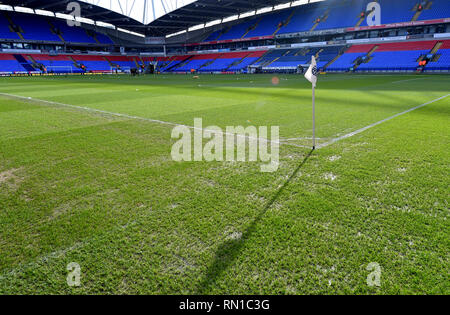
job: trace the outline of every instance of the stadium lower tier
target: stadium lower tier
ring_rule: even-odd
[[[260,51],[250,52],[246,52],[240,52],[216,54],[210,54],[191,56],[187,56],[172,67],[167,67],[161,71],[165,72],[235,72],[246,71],[248,66],[251,65],[260,59],[267,51]]]
[[[450,40],[435,41],[437,40],[425,41],[355,45],[350,47],[341,46],[283,49],[264,51],[253,51],[159,57],[121,56],[97,55],[61,55],[55,56],[44,54],[0,54],[0,74],[29,72],[44,73],[70,73],[130,71],[132,68],[143,69],[151,63],[155,66],[157,72],[166,73],[206,73],[247,72],[250,66],[263,71],[280,72],[286,69],[295,70],[307,67],[313,55],[316,58],[319,70],[330,72],[359,72],[400,71],[404,72],[421,71],[450,71]]]
[[[389,71],[410,72],[419,70],[428,71],[450,71],[450,63],[448,56],[450,49],[450,40],[436,41],[431,41],[394,43],[380,44],[354,45],[348,49],[333,62],[326,67],[325,71],[332,72],[342,72],[355,71],[353,72]]]
[[[44,54],[0,54],[0,73],[21,73],[25,72],[48,73],[74,73],[97,72],[128,71],[132,68],[138,68],[155,61],[155,58],[141,58],[137,56],[110,56],[88,55],[61,55],[55,56]]]

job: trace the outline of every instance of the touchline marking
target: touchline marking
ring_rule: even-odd
[[[64,256],[68,253],[77,249],[84,247],[88,243],[79,242],[72,246],[64,249],[53,252],[44,256],[39,257],[37,260],[27,263],[21,264],[17,267],[6,272],[0,276],[0,281],[8,278],[13,277],[21,273],[24,269],[29,268],[36,268],[52,259],[56,259]]]
[[[158,120],[136,116],[112,112],[81,106],[74,105],[51,101],[44,100],[1,92],[0,95],[22,99],[29,100],[67,107],[92,112],[105,114],[113,116],[150,122],[164,125],[175,126],[180,126],[189,128],[193,130],[200,130],[205,131],[216,132],[218,131],[211,131],[207,129],[198,128],[191,126]],[[450,96],[450,93],[443,96],[418,106],[409,109],[405,111],[392,116],[357,130],[342,136],[334,138],[327,142],[316,146],[316,149],[320,149],[331,145],[342,140],[352,137],[374,127],[403,115],[431,104]],[[285,145],[302,148],[312,148],[308,146],[285,142],[274,141],[263,138],[256,138],[245,135],[235,134],[224,132],[218,132],[224,135],[230,135],[238,137],[243,137],[247,139],[254,140],[265,141],[269,143],[274,143],[280,145]],[[409,79],[411,80],[422,79],[422,78]]]
[[[421,78],[408,79],[396,81],[392,82],[392,84],[400,83],[405,82],[413,81],[416,80],[420,80],[425,78],[429,78],[427,77],[419,77]]]
[[[323,144],[318,145],[316,149],[320,149],[328,146],[337,142],[354,136],[374,127],[403,115],[431,104],[441,100],[449,96],[450,96],[450,93],[446,95],[433,100],[418,106],[409,109],[405,111],[392,116],[372,124],[352,132],[337,138],[335,138]]]
[[[13,277],[24,272],[28,268],[37,268],[47,263],[51,260],[60,258],[65,256],[69,253],[76,250],[83,248],[90,244],[97,239],[95,235],[94,237],[89,238],[84,241],[78,242],[71,246],[66,248],[55,251],[45,255],[39,257],[33,261],[26,263],[21,263],[16,267],[0,275],[0,281]],[[137,218],[133,221],[120,226],[114,228],[104,233],[104,235],[100,236],[100,241],[107,237],[118,232],[125,230],[129,227],[135,226],[138,222],[143,216]]]
[[[224,132],[222,131],[211,130],[170,122],[135,116],[107,111],[86,107],[45,100],[29,97],[0,92],[0,95],[16,98],[40,102],[66,107],[98,113],[124,118],[144,121],[159,124],[172,126],[177,127],[186,127],[193,130],[197,130],[206,131],[214,133],[218,133],[224,135],[228,135],[232,136],[241,137],[251,140],[263,141],[264,142],[278,144],[279,146],[284,145],[282,144],[302,148],[311,148],[307,146],[283,142],[270,140],[263,138],[257,138],[246,135],[237,134]]]

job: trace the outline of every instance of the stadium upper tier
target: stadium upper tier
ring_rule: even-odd
[[[107,36],[101,33],[93,31],[89,31],[81,27],[73,26],[69,26],[66,20],[44,16],[25,13],[6,11],[0,12],[0,39],[18,39],[42,41],[62,42],[66,42],[88,44],[113,44],[113,41]]]
[[[340,2],[332,1],[318,2],[287,9],[264,15],[251,18],[230,27],[226,27],[210,34],[205,40],[205,42],[221,40],[240,39],[308,31],[351,27],[360,26],[367,26],[367,16],[372,12],[368,8],[368,4],[375,1],[371,0],[345,0]],[[414,21],[439,19],[450,17],[450,9],[449,0],[429,0],[425,1],[411,0],[378,0],[380,17],[380,23],[385,24]]]

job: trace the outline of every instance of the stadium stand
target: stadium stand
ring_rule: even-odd
[[[77,43],[96,43],[95,39],[87,35],[86,31],[83,29],[79,27],[75,27],[69,26],[65,20],[62,20],[56,19],[52,22],[54,26],[59,32],[60,32],[65,41]]]
[[[167,67],[164,71],[175,72],[189,72],[193,70],[200,72],[221,72],[232,71],[237,72],[246,70],[248,66],[254,63],[264,55],[267,51],[258,51],[250,52],[236,52],[217,54],[205,54],[193,56],[184,56],[184,62],[180,62],[178,67],[176,66],[172,68]]]
[[[375,52],[367,61],[362,63],[358,66],[357,71],[374,71],[376,70],[381,71],[385,70],[400,71],[415,71],[418,65],[418,60],[420,56],[427,53],[427,50],[415,50],[413,51],[395,51]]]
[[[340,52],[346,48],[342,46],[302,49],[281,49],[266,51],[213,54],[175,56],[166,58],[158,58],[158,72],[189,72],[193,70],[200,72],[234,72],[245,71],[249,65],[255,64],[265,68],[282,68],[303,66],[307,64],[313,55],[317,58],[318,67],[330,72],[363,71],[416,71],[420,57],[432,54],[432,58],[425,69],[429,71],[450,70],[450,41],[422,41],[402,43],[355,45],[348,49],[340,56]],[[137,56],[70,55],[51,56],[47,54],[0,54],[0,72],[36,71],[58,73],[108,72],[114,69],[125,70],[139,67],[153,60],[149,59],[144,60]],[[436,53],[431,54],[432,49],[439,43],[443,43],[441,47]],[[83,71],[82,66],[86,66]],[[327,66],[331,61],[334,62]]]
[[[353,66],[357,59],[358,59],[366,55],[366,53],[351,52],[347,53],[346,53],[337,59],[333,64],[326,68],[327,71],[332,72],[336,71],[337,72],[342,72],[349,71],[349,69]]]
[[[251,20],[241,23],[231,27],[229,30],[225,30],[221,36],[218,38],[221,40],[237,39],[242,38],[249,32],[251,28],[255,26],[258,20],[252,19]]]
[[[9,72],[13,73],[17,72],[26,71],[26,70],[16,59],[13,55],[7,54],[0,54],[0,72]]]
[[[157,67],[157,71],[162,72],[167,72],[175,68],[187,58],[184,56],[171,56],[173,57],[168,57],[158,58],[157,61],[158,62]]]
[[[118,65],[120,69],[130,70],[128,69],[139,67],[139,65],[135,59],[131,57],[123,56],[107,56],[109,57],[104,57],[104,60],[108,62],[110,66],[110,67],[114,68],[115,65]]]
[[[331,47],[315,48],[287,49],[273,50],[263,57],[257,64],[265,68],[296,68],[299,66],[308,64],[312,56],[315,56],[317,60],[317,64],[318,68],[322,68],[333,60],[339,54],[343,47],[344,46],[329,46]]]
[[[351,47],[331,65],[325,70],[330,71],[355,71],[359,72],[366,71],[404,71],[408,72],[417,71],[420,62],[424,56],[432,55],[432,58],[425,68],[424,71],[441,70],[448,70],[448,60],[447,47],[450,47],[450,40],[440,41],[432,40],[430,41],[424,41],[406,42],[379,44],[356,45]],[[434,47],[441,48],[433,52]]]
[[[23,30],[21,33],[24,39],[32,40],[49,41],[59,41],[60,43],[61,39],[56,34],[51,32],[51,26],[44,17],[30,14],[20,13],[9,13],[10,16],[14,24],[18,25]]]
[[[10,23],[5,16],[6,15],[0,14],[0,38],[5,39],[20,39],[19,35],[11,30]]]
[[[110,62],[102,57],[104,56],[84,55],[75,55],[71,57],[79,64],[85,66],[87,71],[100,72],[104,72],[111,71],[111,67]]]
[[[36,70],[25,58],[25,57],[19,54],[14,54],[13,56],[22,67],[28,72],[32,72]]]
[[[128,70],[134,68],[142,68],[150,63],[155,63],[158,72],[241,72],[246,72],[249,66],[265,69],[300,69],[309,63],[312,56],[316,57],[319,69],[331,72],[408,71],[448,71],[450,48],[447,41],[422,35],[421,39],[415,37],[407,39],[408,31],[402,29],[403,38],[399,38],[390,43],[370,44],[357,44],[359,37],[351,37],[352,41],[344,41],[342,36],[336,41],[316,43],[309,46],[297,38],[296,44],[265,43],[271,47],[255,45],[256,50],[250,50],[249,46],[234,47],[230,45],[217,46],[202,53],[196,48],[189,51],[190,44],[178,48],[176,55],[172,52],[170,57],[139,57],[135,49],[130,56],[107,53],[113,50],[113,40],[105,34],[86,28],[68,26],[66,19],[12,11],[1,11],[0,16],[0,39],[4,41],[11,40],[9,48],[16,50],[16,41],[37,42],[61,46],[71,44],[75,46],[56,56],[47,47],[40,53],[1,53],[0,72],[5,73],[23,72],[62,73],[106,72],[113,70]],[[366,17],[370,12],[365,11],[370,0],[328,0],[289,8],[247,18],[231,26],[225,24],[223,28],[206,35],[206,41],[229,40],[246,40],[255,42],[263,37],[306,31],[319,31],[340,28],[343,33],[347,27],[353,28],[347,32],[354,31],[356,26],[367,26]],[[381,10],[381,24],[391,23],[450,18],[450,7],[447,0],[397,0],[378,0]],[[87,53],[95,44],[103,50],[103,54]],[[362,42],[378,42],[365,33]],[[450,28],[444,25],[444,30],[444,35],[450,32]],[[418,65],[425,60],[426,65]],[[445,21],[436,23],[449,24]]]
[[[438,58],[436,61],[432,62],[426,67],[425,72],[438,71],[450,71],[450,49],[444,49],[439,52]]]
[[[424,70],[425,72],[446,71],[450,71],[450,40],[445,40],[440,42],[443,44],[441,44],[431,60],[425,68]],[[433,53],[433,51],[430,52]],[[434,49],[436,48],[435,46]]]
[[[189,72],[192,70],[196,70],[206,63],[213,60],[203,59],[195,59],[193,58],[188,61],[180,64],[180,67],[177,67],[173,70],[176,72]]]
[[[43,65],[45,68],[40,71],[51,73],[81,73],[86,72],[80,67],[80,63],[75,60],[73,56],[64,55],[52,56],[45,54],[27,54],[25,56],[39,67],[39,65]]]
[[[3,11],[0,15],[0,38],[20,39],[42,41],[83,43],[90,44],[113,44],[113,42],[108,36],[98,32],[90,31],[92,36],[88,35],[88,32],[83,27],[69,26],[66,21],[66,20],[44,16],[36,15],[28,13],[10,12]],[[16,26],[19,32],[11,32],[11,26]]]
[[[361,19],[361,14],[367,15],[371,12],[366,12],[367,4],[374,1],[364,0],[346,0],[342,1],[332,1],[311,3],[300,7],[283,10],[257,17],[250,18],[242,23],[233,26],[229,29],[215,31],[208,36],[205,41],[224,40],[248,38],[278,34],[282,34],[306,31],[331,29],[360,26],[367,26],[366,19]],[[386,24],[404,22],[409,22],[415,20],[423,21],[435,19],[446,18],[450,16],[450,7],[447,0],[431,0],[429,5],[424,5],[424,9],[418,12],[417,6],[422,1],[400,0],[378,0],[381,7],[381,24]]]
[[[106,35],[101,33],[95,32],[95,36],[98,42],[98,43],[103,44],[114,44],[114,42]]]
[[[288,19],[291,14],[292,10],[288,10],[264,16],[258,19],[259,20],[255,26],[255,28],[247,33],[245,37],[249,38],[254,37],[268,35],[272,35],[276,32],[279,27],[281,28]]]
[[[438,19],[444,17],[449,17],[450,15],[450,5],[448,1],[444,1],[434,0],[433,1],[429,1],[431,2],[431,6],[427,9],[422,10],[419,17],[418,16],[418,20],[427,20]]]

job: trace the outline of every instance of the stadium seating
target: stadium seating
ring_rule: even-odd
[[[21,72],[26,71],[24,67],[16,60],[13,55],[9,54],[0,54],[0,73],[3,72],[13,73],[16,72]]]
[[[109,62],[105,60],[103,56],[81,55],[77,55],[73,56],[73,58],[76,62],[85,66],[87,71],[98,72],[100,72],[111,71],[112,67]]]
[[[46,41],[60,42],[63,40],[67,42],[93,44],[99,43],[102,44],[113,44],[113,41],[107,36],[101,33],[92,31],[93,36],[89,36],[85,29],[81,27],[72,27],[68,25],[66,20],[31,14],[27,13],[11,12],[7,12],[6,14],[16,26],[20,28],[22,37],[27,40]],[[9,27],[10,23],[4,15],[0,13],[0,38],[7,39],[20,39],[20,36],[16,33],[10,31]]]
[[[211,72],[245,71],[249,65],[257,65],[265,69],[292,68],[308,64],[312,56],[316,56],[319,69],[330,71],[353,71],[357,72],[374,71],[411,71],[420,70],[419,61],[427,55],[432,56],[423,70],[428,71],[449,70],[449,58],[450,46],[446,40],[443,46],[437,47],[438,39],[425,41],[411,41],[376,44],[354,45],[350,47],[338,46],[294,48],[279,48],[260,52],[248,51],[187,55],[168,57],[147,57],[147,59],[126,56],[78,55],[53,56],[46,54],[1,54],[0,63],[0,72],[35,71],[45,69],[49,72],[106,72],[118,66],[123,70],[139,67],[143,62],[158,61],[156,70],[162,72],[189,72],[193,70],[206,73]],[[207,41],[236,39],[314,30],[323,30],[368,25],[363,16],[370,0],[329,0],[290,8],[248,18],[242,22],[221,30],[217,30],[208,36]],[[0,13],[0,38],[74,43],[88,50],[91,44],[113,44],[112,40],[106,35],[79,27],[70,27],[66,20],[47,16],[8,11]],[[381,7],[381,23],[408,22],[414,20],[426,20],[450,17],[450,7],[447,0],[429,0],[423,8],[416,10],[420,0],[378,0]],[[17,33],[11,31],[13,25]]]
[[[217,30],[219,31],[215,31],[208,36],[205,40],[206,42],[218,40],[220,35],[221,35],[223,31],[221,30]]]
[[[45,17],[30,14],[20,13],[9,13],[9,14],[14,22],[14,24],[18,25],[23,30],[22,35],[24,39],[33,40],[52,41],[56,41],[60,42],[61,40],[57,35],[51,32],[51,28],[50,24],[46,21]]]
[[[79,73],[83,72],[82,70],[77,68],[72,60],[67,56],[52,56],[44,54],[30,54],[24,56],[33,61],[34,61],[38,64],[42,64],[48,72],[55,73]]]
[[[307,10],[311,7],[300,7],[295,10],[293,16],[289,24],[281,28],[278,34],[290,33],[304,31],[309,31],[314,25],[314,20],[319,16],[315,10]]]
[[[37,70],[25,59],[25,57],[20,54],[13,54],[14,59],[16,59],[19,64],[28,72],[33,72]]]
[[[411,21],[414,15],[412,9],[418,1],[404,0],[398,0],[394,1],[390,0],[381,0],[379,1],[381,8],[381,23],[384,24],[394,23],[401,22],[406,22]],[[367,25],[365,20],[362,25]],[[446,1],[444,0],[434,0],[437,1]]]
[[[249,66],[256,62],[259,58],[260,57],[254,57],[250,56],[250,57],[243,58],[241,62],[235,65],[230,66],[230,68],[228,68],[228,71],[232,72],[245,71],[247,68]]]
[[[196,70],[209,61],[213,61],[212,60],[196,59],[194,60],[192,59],[187,62],[188,63],[180,64],[180,67],[175,68],[174,71],[181,72],[188,72],[192,70]]]
[[[123,70],[135,68],[144,63],[158,61],[157,70],[161,72],[189,72],[193,70],[200,72],[235,72],[246,71],[248,66],[255,64],[267,69],[286,68],[295,68],[309,63],[312,55],[316,55],[318,67],[330,72],[339,72],[354,71],[358,72],[375,71],[414,71],[418,68],[420,59],[430,54],[432,58],[423,70],[427,71],[450,71],[450,40],[439,41],[435,40],[425,41],[355,45],[344,51],[344,46],[337,46],[294,49],[276,49],[269,51],[254,51],[207,54],[152,58],[148,57],[142,58],[135,56],[76,55],[63,55],[53,56],[46,54],[0,54],[0,72],[40,71],[42,65],[49,72],[57,73],[102,72],[109,72],[117,65]],[[433,48],[440,46],[436,53],[431,53]],[[85,66],[85,70],[80,69],[81,65]]]
[[[340,6],[333,8],[324,8],[316,14],[316,19],[320,19],[322,17],[321,21],[317,25],[315,29],[320,30],[338,28],[351,26],[355,26],[360,16],[361,12],[365,10],[365,5],[354,5],[352,6]],[[310,24],[311,28],[314,24]]]
[[[361,19],[361,13],[365,12],[368,4],[372,0],[333,0],[335,1],[318,2],[274,12],[260,16],[256,16],[236,25],[232,26],[228,31],[224,30],[219,30],[212,33],[205,41],[209,41],[227,39],[252,38],[250,37],[273,35],[277,29],[280,22],[287,22],[279,30],[276,34],[281,34],[315,30],[321,30],[338,28],[353,27],[361,20],[360,26],[368,26],[365,18]],[[378,0],[381,7],[381,24],[386,24],[412,21],[417,11],[412,10],[419,1],[405,0]],[[422,10],[416,20],[429,20],[450,17],[450,6],[447,0],[433,0],[429,9]],[[254,29],[248,29],[254,25]],[[220,36],[221,32],[225,32],[224,34]]]
[[[342,46],[329,46],[331,47],[317,48],[291,49],[286,49],[274,50],[270,52],[261,59],[257,64],[265,68],[295,68],[300,65],[304,65],[309,63],[312,56],[317,56],[317,64],[318,68],[321,68],[327,64],[337,56],[342,48]]]
[[[52,23],[53,23],[54,27],[60,31],[61,32],[61,36],[63,37],[65,41],[77,43],[92,43],[92,44],[96,43],[95,39],[87,35],[86,31],[83,29],[79,27],[73,27],[68,25],[66,21],[66,20],[55,19]]]
[[[444,40],[446,41],[442,41],[442,45],[438,51],[436,52],[436,56],[437,60],[435,61],[431,61],[425,68],[425,72],[432,71],[450,71],[450,40]]]
[[[259,19],[257,25],[254,30],[249,31],[245,37],[248,38],[261,36],[268,35],[273,35],[277,29],[279,24],[284,22],[288,19],[291,14],[291,10],[286,10],[270,15],[266,15]]]
[[[19,35],[16,33],[11,31],[9,27],[9,22],[1,13],[0,15],[0,38],[5,39],[20,39]]]
[[[236,72],[246,70],[248,66],[254,64],[266,69],[287,68],[295,68],[309,63],[313,55],[317,57],[317,64],[319,69],[324,69],[331,72],[341,72],[348,71],[352,68],[359,72],[366,71],[416,71],[419,57],[429,54],[438,41],[430,41],[402,42],[396,43],[374,44],[354,45],[342,53],[346,48],[342,46],[336,46],[289,49],[275,49],[270,51],[231,53],[198,55],[194,56],[184,56],[179,59],[191,58],[186,62],[179,61],[179,67],[173,67],[176,63],[172,62],[171,72],[189,72],[193,70],[201,72],[215,72],[232,71]],[[444,41],[444,44],[437,54],[441,54],[441,59],[435,62],[430,62],[426,69],[443,70],[448,60],[448,51],[450,51],[450,41]]]
[[[256,19],[252,19],[244,22],[231,27],[230,29],[219,37],[220,40],[238,39],[244,37],[242,36],[246,35],[249,30],[249,28],[253,27],[257,22],[257,20]]]
[[[448,1],[445,1],[433,0],[431,6],[428,10],[423,10],[420,15],[418,20],[427,20],[438,19],[444,17],[450,17],[450,5]]]
[[[237,67],[237,63],[244,58],[250,54],[247,51],[242,53],[227,53],[216,55],[209,56],[211,61],[207,62],[204,66],[199,69],[200,72],[220,72],[228,70],[228,68],[235,64]]]
[[[96,36],[97,39],[100,44],[114,44],[114,43],[107,35],[100,33],[98,33],[97,31]]]
[[[138,66],[135,61],[131,58],[126,56],[111,56],[106,58],[113,64],[117,65],[123,70],[128,70],[132,68],[137,68]]]
[[[429,54],[439,41],[434,40],[430,41],[402,42],[396,43],[357,45],[351,47],[325,70],[332,72],[335,71],[348,71],[355,67],[355,72],[373,71],[416,71],[419,65],[419,58]],[[448,70],[448,61],[447,47],[450,47],[450,41],[443,41],[443,44],[436,54],[440,56],[438,60],[429,62],[425,69],[426,71],[430,70]]]
[[[241,59],[242,58],[222,59],[220,58],[213,61],[208,65],[206,65],[200,69],[200,71],[205,72],[219,72],[224,71],[234,63]]]
[[[357,69],[357,71],[388,71],[413,71],[417,68],[418,64],[418,58],[422,55],[428,53],[428,50],[415,50],[413,51],[394,51],[376,52],[371,55],[372,59],[367,63],[362,63]]]
[[[259,59],[267,52],[265,51],[256,51],[252,52],[246,51],[248,52],[233,52],[218,54],[207,54],[191,56],[184,56],[184,58],[178,57],[183,60],[168,62],[170,64],[162,66],[161,71],[178,72],[189,72],[193,70],[200,72],[222,72],[227,71],[234,72],[245,71],[247,67],[255,62]],[[174,65],[178,62],[178,66]],[[183,61],[189,59],[188,61]]]
[[[158,59],[157,70],[160,72],[168,72],[173,69],[174,69],[180,65],[187,57],[185,56],[174,56],[170,57],[166,57],[160,58]]]
[[[438,52],[439,58],[438,60],[434,62],[430,62],[425,69],[426,73],[428,71],[450,71],[450,49],[443,49]]]
[[[330,71],[330,72],[334,71],[338,71],[343,72],[347,71],[353,66],[355,61],[359,58],[367,54],[365,53],[355,53],[349,52],[351,53],[346,53],[338,58],[335,62],[328,67],[327,67],[326,71]]]

